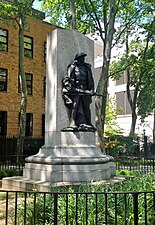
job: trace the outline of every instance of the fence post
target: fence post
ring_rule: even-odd
[[[144,135],[144,156],[147,157],[148,157],[148,151],[147,140],[147,136]]]
[[[138,225],[138,193],[133,193],[133,196],[134,200],[133,198],[134,208],[134,225]]]
[[[57,217],[58,213],[58,194],[56,193],[54,193],[54,225],[57,225],[58,223]]]

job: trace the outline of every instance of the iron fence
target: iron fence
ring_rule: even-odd
[[[155,157],[142,157],[124,156],[120,156],[115,158],[114,159],[116,170],[123,170],[136,171],[146,173],[150,173],[155,172]],[[23,155],[19,156],[15,155],[0,155],[0,171],[3,170],[13,170],[11,169],[21,170],[24,168],[25,162],[25,158],[30,155]]]
[[[18,225],[80,225],[155,225],[155,191],[146,192],[106,193],[67,193],[69,192],[63,193],[57,192],[53,193],[35,192],[26,192],[8,191],[0,190],[0,225],[12,225],[10,224]]]
[[[146,173],[150,173],[155,172],[155,157],[142,157],[126,156],[120,156],[115,158],[115,162],[116,170],[123,170],[136,171]]]
[[[0,136],[0,155],[6,156],[17,155],[17,137],[13,136]],[[40,147],[44,145],[44,138],[42,137],[34,137],[36,136],[30,137],[32,136],[28,137],[26,136],[24,141],[23,152],[24,155],[32,155],[37,153]]]
[[[25,163],[25,158],[28,156],[24,155],[20,156],[21,155],[7,155],[9,156],[4,155],[0,155],[0,171],[3,170],[15,170],[19,171],[23,170]]]
[[[17,137],[11,136],[0,136],[0,171],[3,170],[8,170],[17,169],[15,170],[20,171],[23,169],[25,162],[25,158],[28,156],[38,153],[40,147],[44,145],[44,138],[42,137],[25,137],[25,139],[23,149],[23,155],[17,155]]]

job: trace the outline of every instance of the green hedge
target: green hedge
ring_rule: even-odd
[[[0,179],[4,178],[5,177],[17,176],[21,176],[23,172],[22,170],[20,171],[19,171],[15,169],[7,169],[3,170],[0,170]]]

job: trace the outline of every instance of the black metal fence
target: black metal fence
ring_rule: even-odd
[[[155,157],[142,157],[124,156],[120,156],[113,159],[115,164],[116,170],[123,170],[136,171],[146,173],[150,173],[155,172]],[[3,170],[10,170],[14,169],[18,170],[22,170],[25,164],[25,158],[30,155],[26,155],[18,156],[16,155],[0,155],[0,171]]]
[[[150,173],[155,172],[155,158],[154,156],[150,157],[142,157],[126,156],[120,156],[115,158],[115,162],[116,170],[123,170],[136,171],[146,173]]]
[[[16,154],[17,138],[16,138],[13,136],[5,137],[7,136],[0,136],[0,155],[14,155]]]
[[[52,193],[30,192],[22,192],[8,191],[0,190],[0,225],[12,225],[10,224],[18,225],[66,225],[128,225],[155,225],[155,192],[153,191],[148,192],[114,193]]]
[[[0,136],[0,155],[6,156],[17,155],[17,137],[11,136]],[[36,151],[38,151],[40,147],[44,145],[44,138],[42,137],[25,137],[25,139],[23,149],[24,152],[22,153],[25,155],[32,155],[36,153]]]
[[[15,170],[19,171],[23,170],[23,168],[25,164],[25,158],[28,156],[24,155],[24,156],[11,155],[5,156],[7,155],[0,155],[0,171],[3,170]]]
[[[17,155],[17,137],[11,136],[0,136],[0,179],[4,178],[2,177],[10,176],[21,175],[22,173],[23,168],[25,164],[25,158],[28,156],[36,154],[39,150],[40,147],[44,145],[44,138],[42,137],[26,137],[24,142],[23,155]]]

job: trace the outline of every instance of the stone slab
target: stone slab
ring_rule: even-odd
[[[11,177],[3,178],[3,184],[2,188],[3,190],[22,191],[34,191],[51,192],[52,189],[53,191],[53,188],[71,186],[79,186],[82,184],[88,184],[88,182],[58,182],[54,183],[48,182],[42,182],[34,180],[29,180],[19,176],[15,176],[17,177]],[[114,184],[119,183],[124,181],[129,177],[119,175],[115,175],[109,179],[102,180],[94,182],[92,180],[89,184],[93,185],[97,185]]]
[[[94,164],[88,165],[90,164],[82,165],[77,165],[79,164],[73,165],[51,165],[47,166],[46,164],[36,164],[30,163],[25,165],[25,167],[23,171],[23,177],[34,180],[34,179],[39,181],[58,182],[73,182],[71,181],[77,182],[95,180],[108,179],[112,176],[115,175],[115,170],[114,165],[110,163],[102,164]]]

